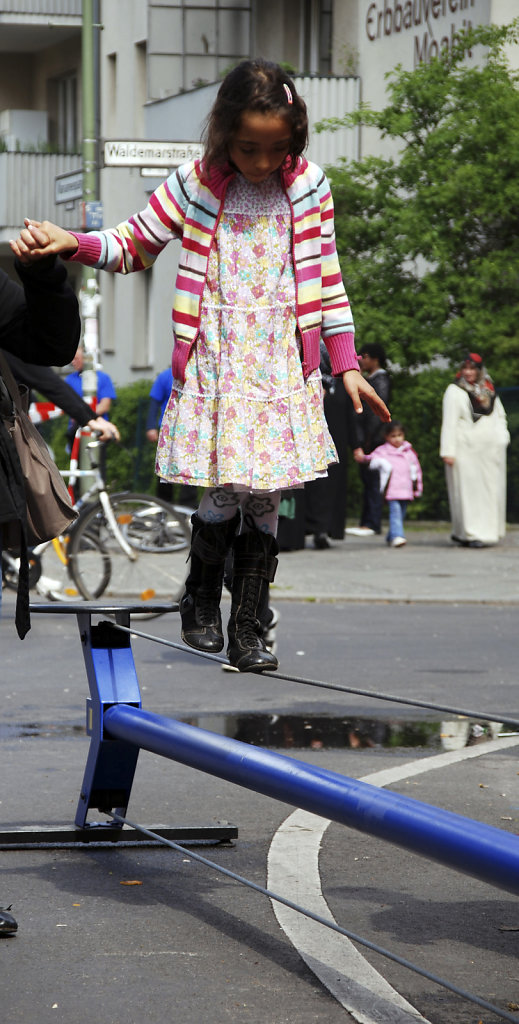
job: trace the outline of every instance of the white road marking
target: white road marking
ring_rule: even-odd
[[[392,987],[364,958],[349,939],[272,900],[273,909],[279,924],[309,967],[340,1004],[361,1024],[430,1024],[427,1020]],[[268,888],[330,920],[334,919],[322,893],[318,859],[323,836],[332,821],[297,809],[282,824],[273,837],[268,858]],[[519,736],[514,736],[424,758],[370,774],[360,779],[380,788],[429,771],[443,768],[473,758],[519,745]]]

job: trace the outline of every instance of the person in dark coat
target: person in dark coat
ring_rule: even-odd
[[[348,454],[352,446],[351,439],[357,436],[351,420],[358,417],[344,389],[337,386],[337,381],[332,374],[330,362],[326,348],[321,341],[321,357],[320,366],[324,396],[324,411],[328,427],[337,451],[339,461],[328,467],[328,475],[306,483],[304,488],[305,534],[312,534],[314,547],[321,550],[331,547],[328,538],[343,540],[344,536],[347,507],[347,488]]]
[[[367,404],[363,402],[363,412],[350,419],[353,431],[352,440],[353,457],[358,464],[363,485],[363,501],[359,527],[351,527],[346,530],[347,534],[355,536],[369,536],[380,533],[383,502],[383,496],[380,491],[379,473],[370,469],[364,461],[365,455],[370,453],[383,442],[384,425]],[[391,382],[386,367],[386,357],[384,347],[377,343],[367,343],[360,349],[359,360],[360,368],[378,395],[389,406],[391,395]]]
[[[80,336],[80,320],[77,300],[72,289],[68,284],[65,268],[53,256],[36,265],[26,266],[19,261],[14,262],[23,287],[12,281],[4,271],[0,270],[0,347],[7,352],[16,353],[18,358],[40,364],[66,365],[73,357],[78,345]],[[19,586],[16,611],[16,627],[21,640],[30,628],[27,547],[27,524],[24,485],[21,468],[17,453],[4,419],[12,416],[12,402],[0,375],[0,554],[4,530],[14,528],[19,540],[20,553]],[[0,934],[14,935],[19,926],[8,908],[0,908]]]
[[[77,299],[67,280],[65,266],[53,256],[37,264],[27,265],[15,259],[15,268],[22,282],[22,287],[0,269],[0,348],[16,355],[19,359],[40,365],[66,365],[74,356],[80,337],[80,319]],[[0,548],[4,531],[9,528],[10,537],[16,536],[20,552],[19,585],[15,618],[18,635],[23,639],[30,627],[27,548],[27,526],[24,484],[18,456],[7,425],[12,412],[12,404],[4,383],[0,376],[0,529]]]

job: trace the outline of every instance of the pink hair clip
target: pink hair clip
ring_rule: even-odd
[[[285,91],[287,99],[288,104],[291,105],[293,104],[293,100],[292,93],[289,87],[286,83],[283,83],[283,87]]]

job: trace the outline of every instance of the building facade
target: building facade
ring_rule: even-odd
[[[311,125],[324,116],[341,116],[363,100],[377,109],[385,104],[386,74],[398,64],[409,70],[451,45],[456,33],[470,25],[511,22],[517,12],[517,0],[261,0],[98,0],[100,28],[98,32],[99,190],[104,226],[113,226],[144,206],[152,190],[182,158],[182,146],[195,147],[222,74],[241,58],[259,54],[293,68],[298,87],[308,103]],[[8,240],[18,232],[24,216],[54,220],[65,227],[81,229],[85,222],[82,201],[81,150],[82,71],[81,66],[82,0],[0,0],[0,266],[12,272]],[[167,365],[171,354],[170,314],[179,249],[173,242],[150,271],[126,279],[100,273],[100,360],[117,384],[153,376]],[[372,134],[344,130],[338,133],[311,134],[309,156],[323,165],[381,150],[381,142]],[[69,269],[79,288],[82,268]],[[164,143],[144,153],[143,142]],[[519,66],[517,53],[511,53],[512,64]]]

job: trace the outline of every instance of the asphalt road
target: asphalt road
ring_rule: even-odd
[[[0,903],[11,903],[20,925],[17,937],[0,941],[3,1020],[28,1024],[135,1024],[169,1019],[260,1024],[366,1021],[394,1023],[427,1020],[434,1024],[486,1024],[499,1019],[405,968],[360,947],[360,980],[346,939],[338,952],[329,944],[330,931],[320,927],[317,957],[306,927],[278,921],[269,899],[172,850],[144,847],[0,850],[3,869]],[[484,734],[473,734],[477,719],[282,679],[283,674],[518,720],[516,635],[517,608],[512,601],[501,603],[311,600],[276,598],[281,613],[279,678],[225,673],[218,665],[137,637],[132,643],[145,708],[219,732],[271,747],[289,756],[362,780],[390,771],[388,789],[516,834],[519,829],[517,737],[500,746],[490,739],[499,730],[483,720]],[[290,806],[143,751],[140,757],[129,810],[129,819],[144,824],[205,824],[226,819],[238,825],[239,837],[233,847],[203,847],[204,856],[262,886],[269,885],[304,906],[321,906],[342,926],[514,1014],[519,998],[517,899],[501,889],[341,825],[301,820]],[[32,632],[22,644],[14,638],[12,598],[8,595],[0,625],[4,701],[0,737],[0,800],[4,830],[73,822],[89,744],[84,731],[85,673],[75,620],[69,616],[34,616]],[[178,620],[173,616],[137,623],[135,628],[178,641]],[[283,849],[287,830],[297,834],[297,864]],[[312,873],[311,841],[317,846],[319,877]],[[394,994],[377,994],[378,978],[390,984]],[[483,568],[488,552],[475,552]]]

